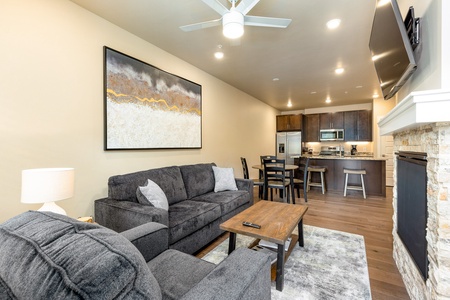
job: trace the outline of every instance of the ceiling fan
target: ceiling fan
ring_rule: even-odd
[[[233,39],[241,37],[244,31],[244,25],[265,27],[286,28],[292,20],[290,19],[253,16],[245,15],[261,0],[228,0],[233,5],[229,10],[221,3],[217,0],[201,0],[222,16],[221,18],[214,20],[187,25],[179,27],[185,32],[192,31],[217,26],[221,24],[223,25],[223,34],[227,37]],[[239,1],[239,5],[235,5]]]

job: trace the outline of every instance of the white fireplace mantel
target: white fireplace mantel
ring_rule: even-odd
[[[400,102],[382,119],[378,123],[381,135],[389,135],[401,131],[436,122],[450,122],[450,91],[446,90],[429,90],[427,91],[413,92],[407,96],[404,100]]]

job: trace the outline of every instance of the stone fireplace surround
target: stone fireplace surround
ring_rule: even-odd
[[[438,90],[412,93],[402,101],[384,118],[378,123],[380,127],[380,134],[385,135],[392,134],[394,138],[394,152],[405,151],[426,152],[428,156],[427,171],[428,182],[427,189],[428,214],[426,235],[429,265],[428,278],[425,282],[397,233],[397,192],[396,185],[397,181],[396,174],[397,163],[394,159],[393,218],[394,225],[393,232],[393,256],[404,282],[409,295],[411,299],[450,299],[450,205],[448,193],[450,185],[450,92]]]

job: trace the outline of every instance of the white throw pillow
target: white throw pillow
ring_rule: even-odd
[[[235,179],[233,169],[231,168],[221,168],[213,166],[212,166],[215,178],[215,185],[214,192],[226,191],[227,190],[234,191],[238,190]]]
[[[142,187],[138,187],[138,189],[142,194],[149,202],[149,203],[155,207],[165,209],[163,210],[168,210],[168,201],[166,196],[163,190],[154,182],[148,178],[147,185]],[[138,195],[139,197],[139,193],[137,193]]]

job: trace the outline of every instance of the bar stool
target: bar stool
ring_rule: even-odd
[[[324,174],[326,171],[326,167],[320,166],[311,166],[309,167],[308,168],[308,174],[307,187],[307,191],[311,190],[310,189],[310,186],[317,186],[322,188],[322,194],[325,194],[325,185]],[[311,173],[313,172],[319,172],[320,174],[320,182],[311,182]]]
[[[366,170],[362,169],[345,169],[344,167],[345,180],[344,197],[346,197],[347,191],[347,189],[356,190],[361,190],[363,193],[364,199],[366,199],[365,185],[364,182],[364,175],[366,174]],[[348,182],[348,176],[350,175],[360,175],[361,177],[361,186],[350,185],[349,187]]]

